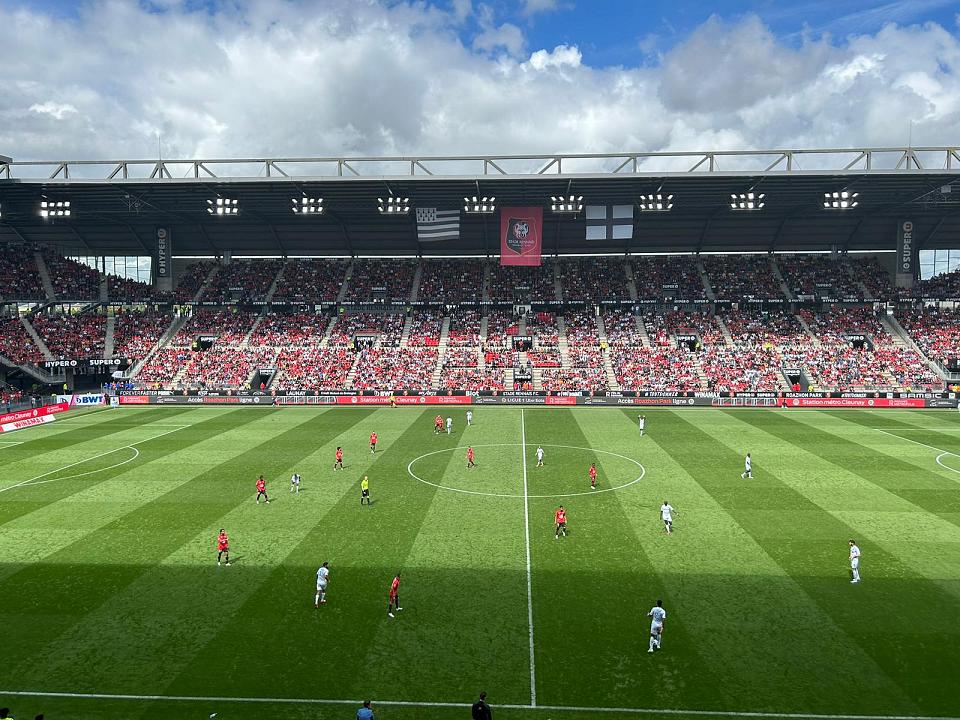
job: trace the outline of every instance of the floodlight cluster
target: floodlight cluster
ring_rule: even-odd
[[[207,212],[212,215],[221,216],[239,215],[239,204],[237,199],[223,198],[216,198],[215,200],[207,199]]]
[[[410,210],[409,199],[408,197],[391,196],[387,198],[377,198],[378,206],[378,210],[381,214],[394,215],[408,215]]]
[[[730,206],[731,210],[740,211],[748,211],[757,210],[763,208],[765,203],[764,201],[765,193],[755,193],[751,191],[744,193],[734,193],[730,195]]]
[[[463,208],[464,212],[468,214],[492,214],[495,210],[495,196],[473,196],[463,198],[464,203]]]
[[[323,198],[313,198],[304,196],[299,198],[292,198],[292,205],[291,209],[293,213],[301,215],[314,214],[319,215],[324,213]]]
[[[63,217],[67,217],[71,216],[71,201],[57,201],[41,200],[39,213],[41,218]]]
[[[640,195],[638,202],[641,211],[648,212],[665,212],[671,210],[673,206],[672,200],[674,194],[669,194],[655,193],[655,194]]]
[[[823,208],[831,210],[842,210],[855,208],[858,204],[858,193],[845,191],[826,192],[824,195]]]
[[[577,213],[583,210],[583,196],[575,196],[572,194],[568,196],[551,196],[551,211],[558,213]]]

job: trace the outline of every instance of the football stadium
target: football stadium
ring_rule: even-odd
[[[736,150],[720,139],[715,148],[571,153],[132,156],[26,159],[1,146],[0,205],[0,718],[88,719],[537,720],[679,719],[958,720],[960,701],[960,145],[855,145]]]

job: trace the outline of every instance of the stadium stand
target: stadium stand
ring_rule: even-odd
[[[346,260],[294,259],[287,262],[273,298],[274,302],[332,302],[336,300],[343,284],[348,264]]]
[[[561,261],[560,270],[563,300],[578,302],[583,301],[620,300],[629,299],[628,280],[625,268],[625,260],[622,256],[611,258],[581,258]]]
[[[31,363],[36,364],[44,359],[43,355],[18,318],[0,320],[0,354],[17,364]]]
[[[517,267],[492,265],[490,269],[490,299],[496,301],[550,302],[558,300],[555,278],[555,265],[553,261],[545,260],[540,267]]]
[[[177,301],[184,302],[193,300],[212,270],[219,267],[218,263],[211,261],[200,261],[189,265],[186,269],[178,278],[174,296]]]
[[[72,359],[103,358],[106,326],[106,316],[87,312],[81,315],[36,315],[31,318],[32,325],[55,358]]]
[[[100,287],[99,273],[89,266],[69,259],[48,249],[44,249],[42,252],[53,289],[57,299],[69,301],[84,301],[99,299]]]
[[[954,366],[960,356],[960,311],[954,308],[950,309],[927,308],[922,310],[903,311],[897,314],[897,319],[926,357],[943,365]]]
[[[5,246],[0,251],[0,299],[38,302],[45,299],[45,295],[38,270],[32,256],[32,249],[25,246]],[[30,258],[26,263],[23,258]]]
[[[131,310],[117,313],[114,335],[114,356],[130,358],[134,360],[140,360],[146,357],[158,342],[173,320],[171,312]]]
[[[346,300],[360,302],[374,300],[377,293],[383,293],[386,298],[395,303],[403,303],[409,300],[417,267],[415,262],[402,260],[359,260],[354,263],[353,271],[346,295]]]
[[[418,300],[423,302],[444,303],[477,302],[483,300],[484,264],[478,260],[432,260],[423,262],[418,294]]]
[[[769,257],[753,255],[709,255],[704,258],[704,267],[709,278],[714,295],[721,300],[740,300],[744,298],[767,299],[784,297],[774,276]]]
[[[638,257],[631,260],[634,281],[639,299],[661,299],[667,297],[687,299],[704,299],[706,295],[703,279],[692,256],[657,256],[653,257]]]

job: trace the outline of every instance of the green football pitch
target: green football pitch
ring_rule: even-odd
[[[496,718],[559,720],[670,716],[960,716],[960,415],[944,411],[656,410],[647,413],[647,436],[638,436],[637,410],[479,407],[468,429],[463,406],[439,410],[454,421],[452,435],[432,433],[436,408],[122,408],[67,415],[47,426],[3,436],[0,445],[0,703],[22,719],[44,711],[48,720],[87,718],[353,718],[358,701],[371,697],[379,719],[465,718],[479,690],[487,690]],[[648,611],[661,598],[667,611],[662,650],[648,654]],[[328,603],[314,610],[315,573],[323,560],[331,563]],[[847,541],[854,537],[862,548],[861,584],[850,584]],[[221,526],[230,534],[232,566],[217,567],[214,542]],[[400,570],[403,612],[387,617],[388,585]],[[569,536],[555,539],[552,513],[561,503],[567,507]],[[676,509],[674,534],[666,535],[657,510],[665,499]],[[267,477],[271,504],[255,504],[255,478]],[[368,474],[373,504],[361,507],[359,483]],[[754,479],[740,479],[745,453],[752,452]],[[288,492],[293,471],[303,477],[300,496]],[[587,470],[594,461],[599,471],[597,491],[590,488]],[[344,447],[344,471],[332,470],[337,445]],[[466,446],[475,447],[477,468],[466,469]],[[381,438],[375,456],[367,444],[372,430]],[[536,467],[536,446],[545,449],[545,467]]]

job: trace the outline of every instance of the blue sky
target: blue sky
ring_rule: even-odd
[[[716,0],[709,2],[680,0],[543,0],[543,5],[553,5],[556,9],[530,13],[524,12],[524,3],[506,0],[487,0],[498,18],[516,24],[524,30],[531,48],[551,48],[559,44],[578,45],[585,63],[594,66],[622,65],[627,67],[657,62],[657,54],[667,51],[713,15],[728,23],[736,23],[748,15],[757,15],[783,42],[798,44],[806,32],[816,37],[828,32],[835,42],[841,42],[849,35],[874,34],[889,22],[905,25],[934,22],[956,33],[960,3],[949,0],[899,0],[891,2],[864,2],[860,0],[766,0],[747,2],[736,0]]]

